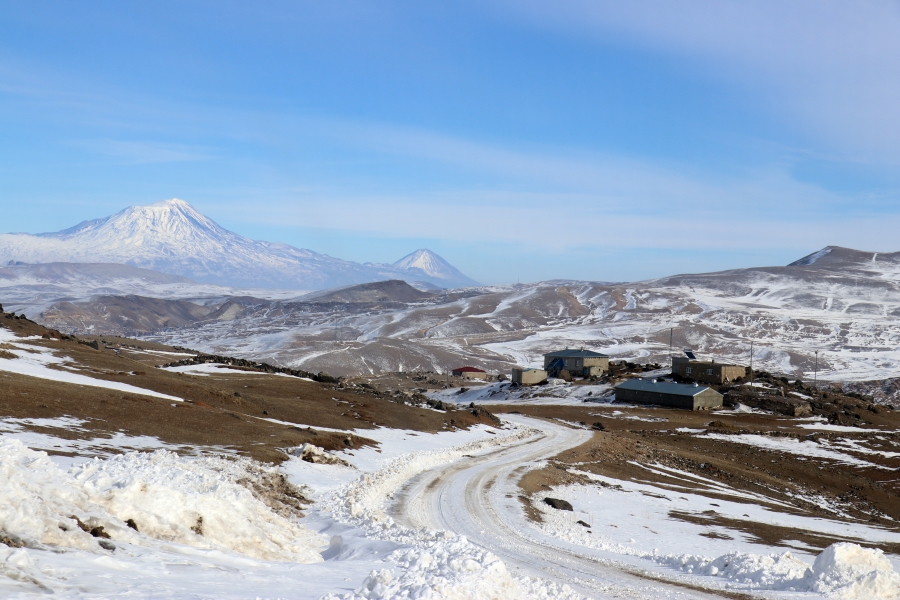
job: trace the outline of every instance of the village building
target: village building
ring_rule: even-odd
[[[720,385],[747,376],[746,367],[740,365],[716,362],[715,360],[704,361],[686,357],[672,357],[672,375],[698,382]]]
[[[573,376],[580,377],[600,376],[609,369],[609,357],[603,354],[583,349],[576,350],[568,349],[544,354],[544,368],[550,376],[558,376],[561,371],[566,370]]]
[[[531,368],[513,367],[511,374],[511,379],[512,383],[520,385],[535,385],[544,382],[548,379],[548,374],[546,370]]]
[[[452,370],[452,375],[456,377],[462,377],[468,379],[479,379],[483,380],[487,378],[487,373],[483,370],[473,367],[462,367]]]
[[[629,379],[615,387],[616,401],[677,407],[692,410],[705,410],[721,407],[723,403],[723,395],[710,388],[696,384],[690,384],[639,379]]]

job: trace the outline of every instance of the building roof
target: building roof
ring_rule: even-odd
[[[677,362],[680,364],[685,364],[697,366],[711,366],[734,367],[740,367],[745,366],[740,364],[732,363],[720,362],[713,359],[707,360],[693,359],[689,359],[682,357],[673,357],[673,363]]]
[[[543,354],[546,357],[577,358],[608,358],[608,355],[603,354],[587,350],[567,349]]]
[[[616,386],[616,389],[620,388],[629,390],[651,392],[692,397],[706,390],[710,389],[708,386],[651,380],[637,379],[630,379]]]
[[[451,370],[454,372],[474,372],[485,373],[485,371],[474,367],[470,367],[466,366],[467,367],[462,367]]]

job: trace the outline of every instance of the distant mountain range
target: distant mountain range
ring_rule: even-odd
[[[0,263],[119,263],[189,278],[197,282],[246,288],[316,290],[383,280],[400,279],[429,288],[454,288],[479,284],[430,251],[421,248],[391,265],[348,261],[285,244],[251,240],[223,228],[182,200],[174,199],[150,205],[130,207],[109,217],[87,221],[59,232],[36,234],[18,233],[0,234]]]
[[[689,347],[703,357],[749,365],[752,341],[754,367],[805,379],[865,382],[900,376],[900,253],[876,253],[829,246],[787,266],[763,267],[698,274],[680,274],[647,281],[624,283],[553,281],[511,286],[476,287],[426,294],[400,281],[375,282],[297,296],[288,291],[246,291],[158,278],[158,274],[120,266],[114,274],[87,264],[80,269],[51,265],[0,267],[0,299],[38,321],[67,332],[136,336],[167,343],[339,375],[417,370],[440,372],[466,364],[502,373],[514,365],[540,366],[543,352],[564,347],[584,347],[638,362],[668,362],[670,352]],[[900,383],[884,392],[884,397],[900,398]],[[857,388],[877,392],[873,386]]]

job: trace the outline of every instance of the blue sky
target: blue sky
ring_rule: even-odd
[[[133,205],[181,197],[227,228],[252,238],[284,242],[352,260],[390,262],[421,246],[433,249],[469,275],[488,284],[549,279],[633,280],[676,273],[786,263],[829,244],[895,252],[900,222],[900,6],[895,2],[608,2],[576,1],[336,2],[0,2],[0,231],[55,231]]]

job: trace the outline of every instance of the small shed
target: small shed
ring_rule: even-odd
[[[615,387],[617,401],[669,406],[694,410],[707,410],[711,408],[717,408],[723,406],[723,395],[708,387],[695,384],[688,384],[639,379],[630,379]]]
[[[487,379],[487,373],[483,370],[473,367],[466,366],[451,370],[454,377],[462,377],[468,379]]]
[[[592,375],[600,375],[609,369],[609,357],[603,354],[583,349],[567,349],[544,354],[544,369],[550,374],[556,376],[563,370],[567,370],[571,375],[588,377]]]
[[[511,374],[511,381],[516,384],[521,385],[535,385],[543,382],[547,380],[549,374],[544,370],[531,368],[513,367]]]

